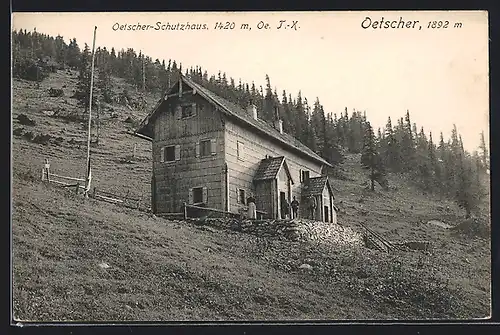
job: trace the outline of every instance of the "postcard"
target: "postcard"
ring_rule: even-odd
[[[491,317],[488,12],[482,11],[313,11],[307,12],[146,12],[12,13],[12,73],[12,323],[17,324],[121,322],[276,322],[321,321],[359,323],[369,320],[477,320]]]

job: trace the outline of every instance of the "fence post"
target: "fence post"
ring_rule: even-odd
[[[46,172],[47,180],[49,183],[50,181],[50,164],[48,159],[45,159],[45,165],[44,167]]]
[[[187,209],[186,202],[183,202],[184,216],[185,221],[187,218]]]

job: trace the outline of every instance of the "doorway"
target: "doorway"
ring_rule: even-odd
[[[325,205],[324,208],[324,222],[329,222],[329,210],[328,206]]]
[[[286,214],[288,213],[285,213],[282,211],[283,207],[283,205],[286,201],[286,193],[282,191],[280,191],[280,210],[281,218],[284,219],[286,218]]]

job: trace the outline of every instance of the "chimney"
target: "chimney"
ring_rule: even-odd
[[[280,119],[279,114],[279,110],[277,106],[275,106],[274,109],[274,128],[280,132],[280,134],[283,134],[283,121]]]
[[[253,119],[257,120],[258,118],[257,111],[257,107],[255,105],[251,104],[247,107],[247,110],[249,114]]]
[[[275,119],[274,125],[275,129],[276,129],[281,133],[279,134],[283,134],[283,121],[280,119],[276,120]]]

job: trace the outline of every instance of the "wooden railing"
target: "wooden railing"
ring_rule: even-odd
[[[86,180],[83,178],[78,178],[60,175],[50,172],[50,164],[47,159],[42,169],[41,181],[44,181],[61,185],[64,187],[76,187],[76,193],[79,193],[80,189],[85,190],[85,184]],[[72,183],[67,181],[74,181]]]
[[[208,217],[216,215],[220,215],[224,217],[242,218],[242,213],[235,213],[213,208],[183,203],[182,208],[182,212],[178,213],[158,213],[157,216],[164,216],[166,217],[171,216],[178,217],[182,217],[186,219],[190,217],[194,218],[197,217]],[[267,215],[267,212],[259,210],[257,210],[257,219],[260,219]]]
[[[142,201],[142,197],[134,197],[130,196],[130,191],[128,191],[126,195],[121,195],[99,189],[95,186],[91,195],[95,199],[117,204],[121,204],[127,207],[132,208],[139,209]]]

